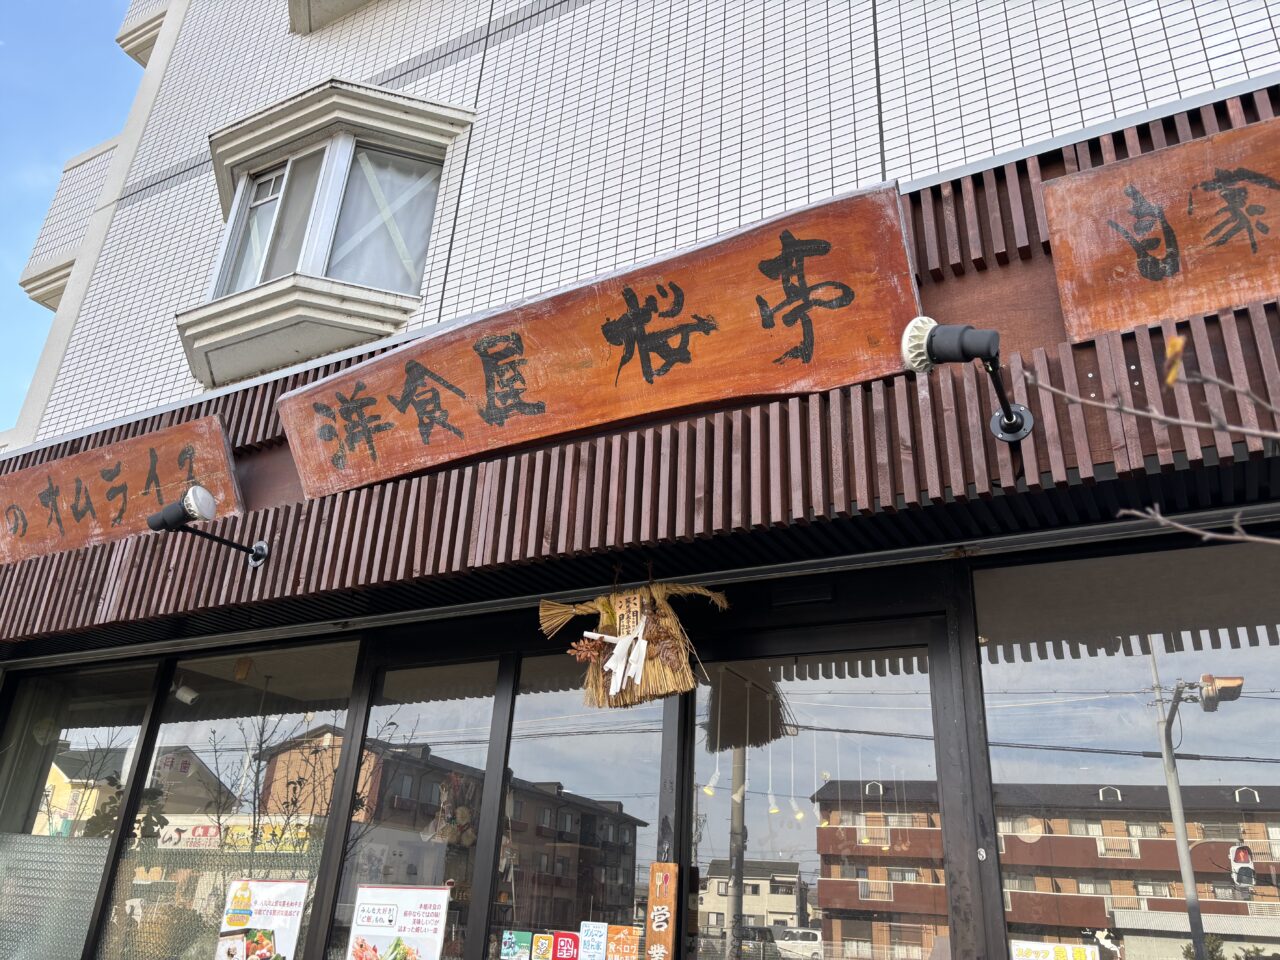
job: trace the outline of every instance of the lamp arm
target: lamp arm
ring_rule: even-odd
[[[177,528],[177,532],[182,532],[217,543],[243,553],[248,556],[250,566],[256,567],[261,565],[266,559],[269,553],[268,546],[264,541],[259,541],[251,546],[240,544],[207,531],[183,525]]]

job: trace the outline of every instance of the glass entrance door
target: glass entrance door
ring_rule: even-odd
[[[693,936],[698,960],[942,960],[951,956],[934,710],[928,645],[708,663],[697,691],[690,863],[695,867],[687,928]]]

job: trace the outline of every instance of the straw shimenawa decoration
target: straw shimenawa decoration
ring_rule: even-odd
[[[585,603],[567,604],[545,600],[540,603],[540,624],[545,635],[552,638],[572,617],[593,614],[598,617],[598,627],[570,645],[569,654],[588,666],[584,684],[586,704],[598,707],[627,707],[695,689],[696,682],[690,662],[694,650],[670,602],[671,597],[702,595],[723,611],[729,606],[725,595],[697,585],[653,583],[641,587],[601,596]]]

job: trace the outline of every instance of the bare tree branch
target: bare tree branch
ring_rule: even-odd
[[[1033,373],[1028,372],[1024,375],[1029,384],[1065,400],[1066,402],[1146,419],[1167,425],[1250,436],[1280,442],[1280,432],[1247,427],[1227,422],[1215,416],[1210,422],[1185,419],[1168,415],[1158,411],[1152,407],[1140,408],[1129,406],[1118,400],[1102,401],[1083,398],[1039,380]]]
[[[1156,505],[1142,510],[1121,509],[1116,516],[1151,520],[1159,526],[1187,533],[1207,542],[1257,543],[1272,546],[1280,546],[1280,540],[1273,538],[1248,533],[1244,528],[1241,514],[1236,512],[1231,525],[1231,532],[1221,532],[1187,525],[1164,515]]]
[[[1250,401],[1258,406],[1280,416],[1280,408],[1264,400],[1251,390],[1240,386],[1209,373],[1203,373],[1198,370],[1188,370],[1183,373],[1183,379],[1188,383],[1207,383],[1231,392]]]

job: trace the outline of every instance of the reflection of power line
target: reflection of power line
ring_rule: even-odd
[[[990,748],[1017,749],[1149,758],[1159,759],[1162,755],[1157,751],[1128,750],[1107,748],[1035,744],[1001,741],[988,741]],[[930,734],[912,734],[860,729],[836,728],[797,724],[798,729],[812,731],[926,741],[932,742],[935,738]],[[1228,762],[1243,762],[1280,764],[1280,757],[1227,756],[1192,753],[1177,753],[1177,759]]]

